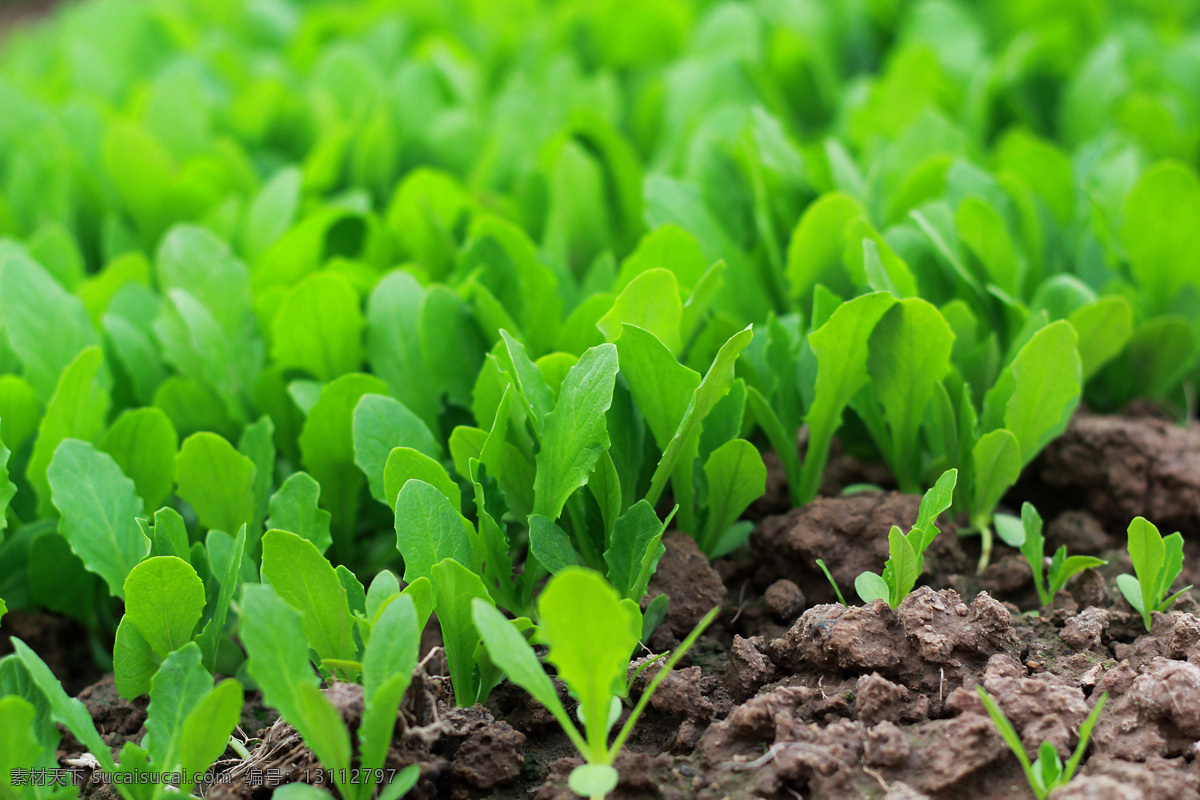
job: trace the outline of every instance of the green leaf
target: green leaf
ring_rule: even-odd
[[[522,687],[551,712],[562,728],[581,753],[587,753],[587,747],[559,699],[555,686],[539,661],[533,649],[511,621],[507,619],[490,603],[482,599],[472,600],[472,618],[491,659],[512,682]]]
[[[897,302],[884,314],[870,335],[867,368],[888,425],[892,442],[893,468],[902,487],[913,492],[920,484],[921,459],[919,432],[934,391],[950,368],[950,355],[955,337],[949,325],[934,306],[918,297]]]
[[[621,336],[617,341],[621,372],[628,382],[630,390],[660,450],[666,450],[680,423],[696,390],[702,381],[698,373],[679,363],[664,344],[650,332],[632,325],[625,325]]]
[[[405,687],[417,664],[421,630],[415,604],[410,596],[399,595],[382,609],[374,624],[371,637],[366,646],[363,657],[363,676],[364,702],[369,709],[377,694],[383,686],[397,676],[403,677]]]
[[[1081,388],[1081,364],[1075,345],[1078,338],[1068,322],[1058,321],[1038,331],[1020,351],[1010,366],[1015,388],[1007,402],[1004,420],[1005,427],[1013,433],[1020,446],[1022,464],[1026,464],[1053,438],[1064,430],[1079,400]]]
[[[317,689],[320,682],[309,661],[301,613],[275,594],[270,585],[246,584],[242,591],[239,637],[248,655],[247,671],[262,691],[264,703],[276,709],[284,719],[292,723],[306,739],[306,719],[298,696],[301,685]]]
[[[104,365],[102,351],[97,346],[83,350],[62,372],[57,385],[47,405],[26,471],[26,477],[37,493],[38,500],[37,511],[40,516],[52,518],[55,514],[47,471],[61,442],[68,437],[88,442],[94,441],[102,433],[110,404],[109,387],[110,382]]]
[[[480,637],[472,620],[472,602],[477,600],[492,604],[491,598],[479,577],[452,557],[435,563],[429,572],[434,596],[434,605],[442,631],[445,653],[457,704],[461,707],[468,707],[486,699],[494,683],[487,681],[479,670],[475,655],[480,643]]]
[[[951,508],[958,477],[958,469],[950,469],[943,473],[934,484],[923,496],[919,508],[918,518],[913,528],[927,532],[932,530],[936,533],[936,521],[939,516]],[[922,551],[932,539],[931,535],[923,544]]]
[[[1026,753],[1020,737],[996,702],[989,696],[982,686],[977,686],[976,689],[986,710],[1004,741],[1018,759],[1031,787],[1036,786],[1035,779],[1035,773]]]
[[[204,585],[194,568],[185,560],[172,556],[160,556],[146,559],[133,568],[124,582],[125,614],[159,657],[164,658],[190,641],[205,608]]]
[[[324,383],[359,369],[364,357],[362,338],[364,322],[359,306],[359,298],[347,279],[336,272],[327,270],[311,274],[293,287],[283,299],[274,317],[271,330],[272,358],[282,366],[304,370]]]
[[[156,511],[153,518],[154,522],[152,529],[148,532],[152,543],[151,554],[157,556],[177,556],[186,560],[190,553],[190,544],[185,524],[181,515],[172,508],[164,507]]]
[[[1088,381],[1107,363],[1122,351],[1133,336],[1133,310],[1129,302],[1123,297],[1116,296],[1103,298],[1074,310],[1067,319],[1078,335],[1078,349],[1080,357],[1083,382]]]
[[[295,534],[280,530],[270,530],[263,537],[262,575],[273,586],[278,596],[301,612],[306,640],[321,659],[355,660],[357,655],[352,632],[353,624],[346,591],[342,586],[334,569],[311,542]]]
[[[128,700],[132,700],[150,692],[151,679],[160,666],[162,659],[139,632],[127,615],[121,619],[116,632],[113,652],[114,680],[119,696]]]
[[[385,499],[384,481],[385,465],[393,449],[399,447],[409,447],[433,459],[441,458],[441,447],[423,422],[401,403],[393,398],[376,394],[366,394],[360,399],[354,411],[353,420],[354,452],[355,462],[367,477],[371,493],[376,499]]]
[[[568,784],[572,791],[583,797],[605,797],[617,787],[620,778],[618,771],[612,766],[605,764],[590,763],[579,766],[572,770],[568,779]]]
[[[254,262],[293,225],[300,202],[302,174],[300,170],[292,165],[280,169],[262,186],[248,207],[241,231],[242,249],[249,261]]]
[[[179,442],[175,429],[168,416],[160,409],[152,406],[125,411],[116,421],[99,442],[98,449],[111,455],[126,476],[132,479],[148,513],[159,507],[171,492],[175,479],[175,463]]]
[[[810,431],[808,454],[803,466],[801,496],[804,502],[811,501],[816,495],[825,467],[832,438],[840,425],[844,408],[869,378],[867,367],[870,337],[877,323],[896,301],[890,294],[878,292],[856,298],[839,306],[826,323],[809,335],[808,340],[817,361],[816,393],[806,418]]]
[[[545,415],[542,436],[542,446],[536,457],[537,471],[534,486],[535,501],[534,512],[552,520],[557,519],[570,495],[586,482],[600,457],[610,446],[604,414],[611,404],[614,383],[618,369],[617,348],[609,343],[589,349],[571,369],[563,383],[554,410]]]
[[[806,298],[819,283],[843,293],[852,289],[845,271],[842,259],[846,246],[846,231],[852,221],[867,216],[864,208],[855,198],[840,192],[832,192],[822,196],[808,206],[792,234],[788,247],[786,271],[793,299]]]
[[[869,603],[878,599],[882,599],[890,604],[891,590],[886,581],[876,573],[864,572],[855,579],[855,589],[863,603]]]
[[[629,508],[615,523],[609,548],[603,554],[608,567],[607,578],[623,597],[639,602],[645,594],[649,582],[665,549],[661,542],[666,523],[659,519],[652,506],[646,500],[640,500]]]
[[[426,368],[421,348],[420,329],[421,309],[426,292],[411,274],[397,269],[383,277],[369,296],[367,310],[366,353],[373,372],[385,381],[392,394],[424,421],[431,431],[439,434],[438,417],[441,407],[441,388],[435,381],[413,380],[411,376],[423,374]]]
[[[1019,476],[1021,467],[1021,455],[1019,442],[1010,431],[1001,428],[984,435],[976,443],[972,452],[975,484],[972,495],[971,514],[974,519],[986,519],[1007,491],[1016,481]]]
[[[615,342],[622,336],[624,324],[630,324],[649,332],[665,345],[673,355],[678,355],[682,347],[681,328],[683,305],[680,296],[680,290],[675,274],[668,270],[655,268],[645,271],[635,277],[620,293],[610,309],[598,322],[598,327],[605,335],[609,342]]]
[[[334,553],[339,561],[349,561],[353,553],[352,526],[357,516],[359,497],[365,478],[354,462],[353,412],[362,396],[369,393],[380,394],[387,392],[385,384],[377,378],[362,373],[343,376],[326,385],[306,418],[299,440],[303,463],[307,470],[321,485],[321,506],[332,513]]]
[[[332,541],[330,530],[330,513],[319,507],[320,485],[310,475],[301,471],[292,474],[270,498],[267,527],[292,532],[311,542],[321,554],[328,549]]]
[[[240,582],[247,537],[247,530],[244,525],[233,540],[229,561],[223,574],[216,576],[220,583],[220,587],[212,615],[196,639],[203,653],[206,668],[215,673],[220,640],[223,635],[229,608]],[[210,536],[216,535],[210,532]]]
[[[305,743],[325,766],[333,772],[334,783],[343,784],[338,775],[340,771],[349,769],[351,764],[351,750],[350,735],[340,713],[318,688],[305,684],[297,686],[297,698],[303,722],[299,724],[293,723],[301,733]]]
[[[511,373],[516,382],[533,426],[536,433],[541,437],[545,419],[554,406],[553,394],[540,370],[528,357],[524,345],[511,337],[507,332],[502,330],[500,334],[506,348],[500,354],[507,357],[507,363],[502,362],[502,366]]]
[[[55,504],[62,516],[60,531],[87,568],[105,580],[113,596],[124,598],[124,583],[131,570],[149,552],[150,543],[134,519],[142,512],[143,506],[132,481],[125,477],[111,457],[95,450],[90,444],[69,438],[60,445],[48,472]]]
[[[202,667],[200,648],[190,643],[165,658],[161,667],[152,679],[146,725],[147,733],[143,743],[155,767],[167,771],[176,769],[181,759],[181,735],[187,718],[211,690],[213,677]]]
[[[891,605],[896,608],[911,591],[920,575],[920,566],[918,556],[909,540],[898,527],[892,526],[888,536],[890,555],[889,564],[892,568]]]
[[[433,485],[447,496],[455,510],[462,509],[461,490],[439,462],[424,453],[410,447],[396,447],[388,455],[383,470],[383,478],[384,490],[382,499],[387,503],[389,508],[394,509],[400,491],[407,482],[414,479]]]
[[[369,620],[375,621],[379,613],[392,598],[400,594],[399,580],[394,573],[386,569],[380,571],[371,582],[366,591],[365,606],[365,612]]]
[[[13,788],[18,769],[28,770],[37,763],[44,749],[34,735],[35,707],[22,697],[11,695],[0,699],[0,796],[15,798],[24,796]]]
[[[1162,311],[1185,285],[1200,285],[1200,185],[1192,168],[1178,162],[1160,161],[1145,171],[1126,197],[1122,210],[1121,240],[1128,254],[1130,272],[1144,293],[1151,313]]]
[[[241,454],[224,438],[214,433],[202,432],[188,437],[183,443],[176,458],[176,479],[179,496],[193,507],[201,524],[206,528],[230,533],[235,532],[244,524],[255,525],[255,465],[250,459]]]
[[[414,479],[405,483],[398,496],[395,512],[396,522],[397,546],[405,562],[404,580],[410,583],[420,577],[431,577],[433,566],[444,559],[453,559],[461,564],[473,564],[473,542],[467,531],[469,524],[451,505],[445,494],[426,482]]]
[[[232,336],[241,332],[251,309],[249,272],[243,263],[235,257],[225,241],[207,229],[190,225],[178,225],[170,230],[162,239],[156,254],[156,265],[159,284],[164,292],[181,290],[192,296],[210,312],[223,331]]]
[[[763,495],[766,485],[767,469],[757,448],[744,439],[733,439],[720,446],[711,453],[703,468],[708,488],[708,517],[705,534],[702,540],[702,548],[707,552],[711,551],[719,539],[754,500]]]
[[[1117,576],[1116,582],[1119,589],[1124,597],[1139,614],[1146,615],[1143,597],[1143,592],[1139,580],[1131,575],[1123,574]]]
[[[178,735],[178,746],[183,775],[188,776],[204,773],[228,747],[229,738],[240,719],[244,698],[242,686],[236,679],[228,679],[220,683],[203,697],[192,709],[185,719]],[[190,783],[186,781],[180,787],[180,792],[185,794],[189,791]]]
[[[1151,612],[1156,610],[1161,597],[1159,593],[1161,576],[1167,555],[1167,548],[1161,535],[1155,526],[1144,518],[1139,516],[1132,521],[1128,528],[1128,549],[1141,591],[1141,609],[1148,631],[1151,626]]]
[[[471,392],[487,348],[484,338],[465,301],[446,286],[435,285],[428,290],[421,311],[421,344],[425,367],[423,373],[428,376],[444,391],[452,403],[469,409],[471,403]]]
[[[15,653],[28,672],[31,680],[43,694],[48,702],[54,721],[66,727],[87,750],[93,754],[107,772],[115,771],[115,764],[110,749],[98,733],[90,715],[82,702],[67,695],[61,684],[48,667],[33,651],[18,638],[12,636],[11,641]]]
[[[529,530],[529,550],[539,563],[553,574],[557,573],[570,566],[578,566],[583,564],[583,560],[573,546],[570,537],[552,520],[539,514],[533,514],[528,518]]]
[[[1158,603],[1158,610],[1165,610],[1165,598],[1175,580],[1182,571],[1183,561],[1183,542],[1181,534],[1177,532],[1163,538],[1164,553],[1163,564],[1155,583],[1155,596]]]
[[[983,266],[989,282],[996,285],[1007,294],[1015,296],[1019,294],[1021,271],[1015,246],[999,212],[980,196],[969,196],[960,203],[955,214],[955,222],[959,238],[970,250]]]
[[[549,648],[548,660],[557,668],[559,676],[579,701],[589,749],[585,754],[589,762],[606,762],[609,707],[613,697],[623,695],[628,664],[641,630],[641,621],[621,600],[620,596],[598,573],[580,568],[568,568],[553,577],[539,597],[539,637]]]
[[[274,441],[274,423],[269,415],[263,414],[259,419],[244,428],[238,442],[237,448],[240,453],[250,459],[255,467],[253,487],[255,502],[254,520],[251,526],[254,539],[254,554],[259,553],[258,538],[261,533],[261,524],[269,510],[270,490],[275,478],[276,458],[277,454]]]
[[[61,382],[60,374],[86,349],[99,344],[99,339],[83,303],[59,284],[50,274],[21,248],[9,242],[0,244],[0,305],[4,310],[4,327],[9,344],[25,368],[25,375],[42,400],[49,399]]]
[[[669,477],[675,470],[686,447],[694,447],[702,421],[731,389],[734,382],[734,369],[737,359],[753,338],[753,329],[749,326],[732,336],[722,345],[704,378],[694,391],[682,418],[655,470],[646,498],[652,505],[658,501]]]

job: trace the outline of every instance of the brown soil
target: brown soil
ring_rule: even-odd
[[[650,643],[653,650],[672,646],[716,603],[725,609],[718,621],[660,689],[620,758],[617,800],[760,798],[767,800],[1028,800],[1033,796],[1019,767],[983,709],[974,688],[982,684],[1004,709],[1031,755],[1046,740],[1066,759],[1076,745],[1079,726],[1103,692],[1110,696],[1077,779],[1054,800],[1190,800],[1200,796],[1196,743],[1200,738],[1200,619],[1188,597],[1172,613],[1156,615],[1151,633],[1115,589],[1115,576],[1131,569],[1122,549],[1130,515],[1141,514],[1188,537],[1191,574],[1200,575],[1200,554],[1192,553],[1200,523],[1200,431],[1175,428],[1159,420],[1080,417],[1037,463],[1034,478],[1007,498],[1011,509],[1032,498],[1046,518],[1048,546],[1107,558],[1108,566],[1079,576],[1040,614],[1027,563],[1001,544],[988,572],[973,574],[974,540],[958,538],[953,520],[943,520],[920,586],[895,610],[882,603],[843,607],[814,561],[821,557],[850,601],[857,573],[883,567],[887,529],[915,521],[918,499],[884,492],[822,498],[800,510],[770,509],[787,495],[784,487],[756,507],[759,522],[748,546],[711,566],[686,536],[672,534],[650,591],[671,596],[669,613]],[[421,766],[414,798],[567,800],[567,776],[580,760],[546,709],[512,685],[501,684],[485,707],[453,709],[443,661],[429,657],[402,705],[387,767]],[[290,726],[263,716],[253,701],[242,721],[257,742],[250,761],[228,760],[218,765],[233,782],[210,789],[209,797],[264,799],[270,791],[245,784],[251,767],[278,768],[288,781],[317,766]],[[111,681],[88,690],[89,708],[112,739],[140,735],[145,707],[111,698]],[[337,684],[326,690],[352,729],[361,717],[361,689]],[[635,701],[655,671],[652,666],[632,687]],[[575,704],[558,685],[569,712]]]

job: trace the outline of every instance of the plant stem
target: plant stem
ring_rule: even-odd
[[[994,536],[989,522],[981,522],[977,524],[981,539],[981,553],[977,568],[977,573],[982,574],[989,564],[992,553]]]

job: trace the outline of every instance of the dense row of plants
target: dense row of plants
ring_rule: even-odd
[[[10,767],[52,766],[62,723],[111,771],[202,771],[223,752],[246,686],[257,687],[330,769],[381,767],[426,622],[436,612],[457,703],[480,703],[506,675],[548,706],[587,760],[571,787],[601,797],[615,782],[611,764],[653,688],[611,741],[629,687],[628,660],[668,612],[669,597],[641,606],[670,528],[685,531],[713,559],[739,548],[752,531],[742,512],[765,491],[764,448],[778,454],[794,505],[816,497],[836,435],[848,450],[883,460],[903,492],[929,491],[913,530],[890,532],[891,561],[856,583],[860,597],[898,604],[917,583],[939,513],[963,514],[988,564],[995,531],[1033,563],[1042,602],[1094,559],[1056,555],[1043,579],[1041,521],[1031,506],[1018,519],[995,513],[1004,495],[1082,404],[1109,411],[1143,397],[1188,418],[1200,361],[1200,106],[1200,43],[1182,34],[1194,4],[897,2],[837,4],[579,0],[487,3],[88,0],[5,42],[0,62],[0,433],[0,609],[48,609],[80,620],[123,697],[150,696],[149,736],[114,760],[83,711],[27,646],[0,661],[0,790]],[[1120,588],[1144,616],[1167,607],[1183,551],[1142,520],[1129,533],[1136,571]],[[366,707],[356,744],[318,688],[327,680],[361,681]],[[529,645],[538,644],[580,705],[578,733]],[[379,795],[397,798],[417,777],[408,772]],[[346,784],[342,796],[368,798],[374,787]],[[657,683],[708,620],[668,658]]]

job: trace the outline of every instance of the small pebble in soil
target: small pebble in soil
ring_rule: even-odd
[[[764,595],[765,607],[768,613],[781,622],[793,620],[805,607],[806,599],[802,590],[793,582],[787,579],[780,579],[770,585]]]

